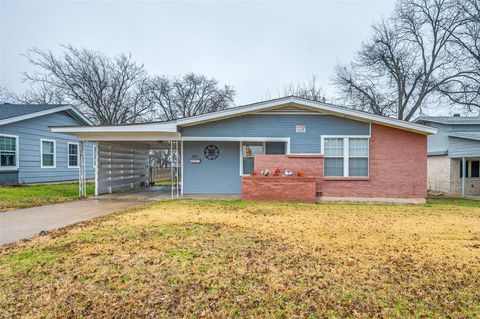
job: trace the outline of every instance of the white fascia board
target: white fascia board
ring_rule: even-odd
[[[72,106],[70,105],[65,105],[67,106],[63,106],[46,110],[27,114],[0,120],[0,125],[3,125],[12,123],[37,117],[50,114],[55,113],[62,111],[71,111],[73,112],[86,121],[86,122],[92,124],[89,120],[85,118],[83,114],[82,114]]]
[[[174,124],[159,124],[152,123],[148,124],[123,125],[113,126],[74,126],[54,127],[50,127],[50,131],[56,133],[107,133],[105,132],[114,133],[124,133],[128,132],[135,133],[145,133],[149,132],[154,133],[161,133],[165,132],[170,133],[177,133],[177,126]]]
[[[187,136],[180,139],[183,141],[216,141],[220,142],[224,141],[245,142],[289,142],[291,138],[287,137],[203,137],[191,136]]]
[[[355,110],[337,106],[319,102],[315,102],[306,100],[301,100],[295,103],[300,103],[308,106],[315,107],[334,113],[348,117],[353,119],[357,119],[366,120],[366,121],[380,124],[395,127],[412,131],[419,133],[429,134],[433,134],[437,133],[437,129],[432,127],[427,126],[391,118],[373,114],[371,114]]]
[[[425,134],[433,134],[437,133],[437,129],[435,128],[413,123],[377,115],[367,113],[330,104],[306,100],[295,97],[287,97],[270,101],[262,102],[246,106],[234,108],[197,116],[190,118],[180,119],[176,121],[176,125],[183,126],[194,125],[199,123],[212,121],[225,118],[237,116],[243,114],[271,108],[288,103],[292,103],[309,107],[316,110],[320,110],[329,112],[335,115],[363,121],[376,123],[393,127]]]
[[[233,117],[239,115],[265,109],[292,102],[292,99],[288,97],[289,98],[283,98],[277,99],[273,101],[269,101],[257,103],[245,106],[241,106],[223,110],[211,113],[204,114],[192,117],[180,119],[176,120],[176,124],[180,126],[187,126],[191,124],[197,124],[223,118]]]
[[[89,119],[85,117],[83,113],[82,113],[74,107],[72,106],[70,106],[70,108],[66,110],[68,111],[72,111],[77,116],[83,120],[85,122],[90,125],[94,125],[93,124]]]
[[[177,140],[181,139],[180,133],[176,132],[172,133],[164,132],[100,132],[92,133],[86,132],[82,133],[76,132],[75,134],[79,140],[84,141],[145,141],[153,141],[157,142],[162,141]]]

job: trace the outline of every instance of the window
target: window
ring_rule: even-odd
[[[273,154],[281,155],[285,155],[286,153],[286,146],[287,146],[285,142],[266,142],[265,145],[265,154],[275,155]]]
[[[476,161],[471,161],[471,177],[476,178],[480,177],[480,169],[479,171],[480,166],[480,162],[478,160]]]
[[[344,138],[328,138],[324,140],[324,154],[325,158],[324,169],[324,176],[344,176]]]
[[[329,177],[368,177],[369,147],[369,138],[361,138],[331,137],[323,139],[324,169],[324,176]]]
[[[68,167],[71,168],[76,168],[78,167],[79,157],[79,144],[77,143],[72,143],[68,142]]]
[[[466,165],[466,178],[479,178],[480,176],[480,161],[476,160],[468,160],[470,161],[465,161]],[[463,162],[460,158],[460,178],[464,177],[463,176]]]
[[[44,168],[54,168],[56,163],[55,162],[55,141],[53,140],[47,140],[41,139],[41,167]]]
[[[97,146],[95,145],[93,145],[93,167],[96,168],[97,154],[96,155],[97,151]]]
[[[18,168],[18,137],[10,135],[0,135],[0,169]]]
[[[349,148],[349,176],[368,176],[368,139],[362,138],[348,138]]]
[[[248,175],[253,173],[254,167],[254,156],[258,154],[265,154],[265,144],[262,142],[255,142],[257,143],[249,142],[241,143],[242,169],[242,175]]]

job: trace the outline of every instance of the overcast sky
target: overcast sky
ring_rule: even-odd
[[[320,84],[326,91],[328,96],[334,95],[336,89],[329,84],[333,69],[338,62],[348,62],[364,40],[368,37],[372,23],[390,15],[394,7],[395,0],[362,1],[358,0],[343,1],[287,2],[224,2],[96,1],[50,1],[10,1],[0,0],[0,83],[17,91],[23,90],[22,72],[31,70],[22,53],[35,46],[41,49],[48,49],[58,52],[61,44],[69,43],[75,46],[98,50],[110,55],[122,53],[131,53],[136,61],[144,64],[149,74],[170,75],[181,75],[188,72],[196,72],[217,78],[222,83],[233,85],[237,91],[236,104],[240,105],[276,96],[285,83],[307,81],[314,74],[318,75]]]

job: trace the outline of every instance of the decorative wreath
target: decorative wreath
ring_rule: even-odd
[[[214,160],[218,158],[219,154],[219,148],[215,145],[208,145],[204,150],[204,155],[206,159],[210,160]]]

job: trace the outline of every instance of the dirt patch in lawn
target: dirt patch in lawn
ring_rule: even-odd
[[[480,317],[480,208],[475,206],[460,206],[441,204],[423,207],[407,206],[357,205],[248,204],[238,201],[164,201],[136,210],[108,217],[35,239],[30,242],[5,247],[1,252],[0,277],[3,292],[0,296],[0,308],[4,317],[90,317],[94,318],[131,317],[165,318],[232,317],[312,318],[379,317]]]

